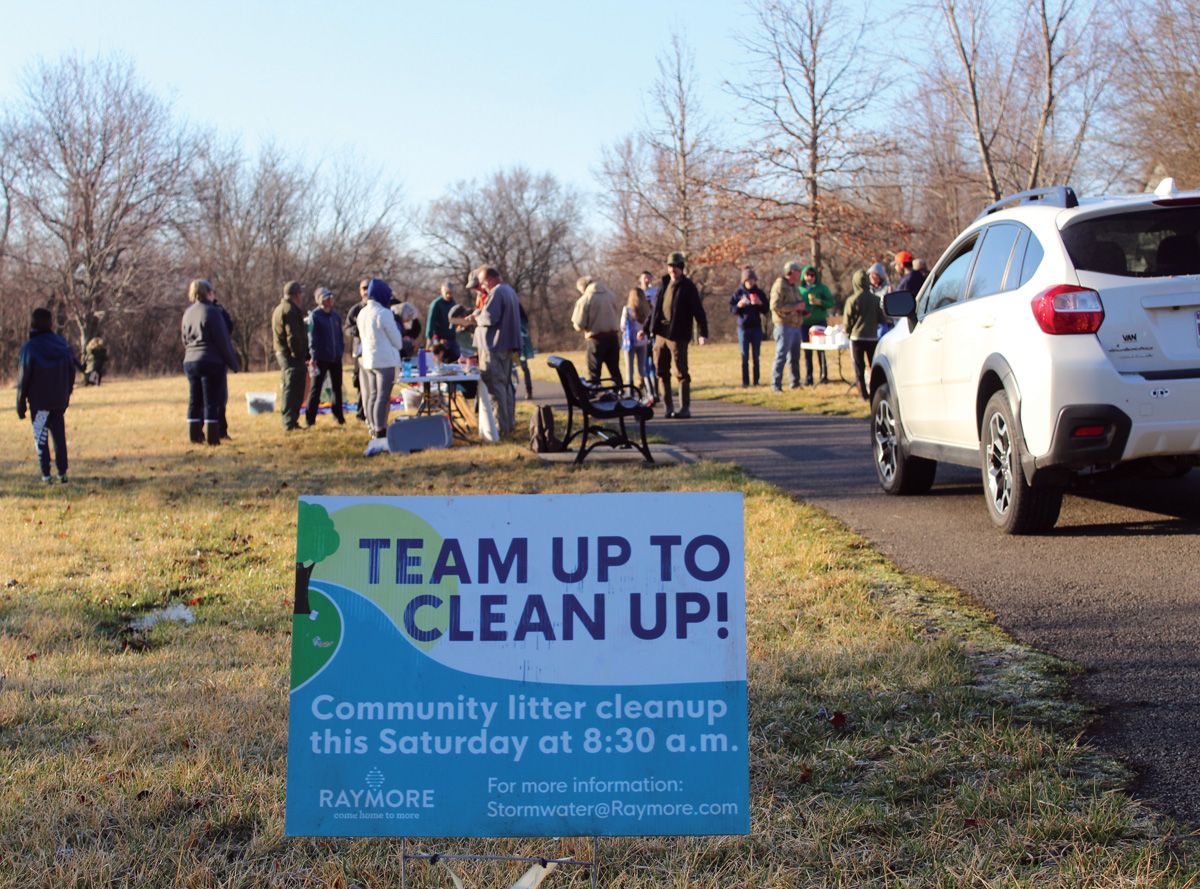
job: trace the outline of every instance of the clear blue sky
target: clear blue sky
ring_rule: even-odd
[[[410,202],[422,203],[443,193],[451,183],[520,163],[536,171],[548,171],[585,191],[592,190],[602,148],[635,129],[643,119],[647,90],[655,77],[655,56],[664,51],[672,28],[683,32],[694,51],[702,101],[712,117],[735,116],[738,104],[720,86],[737,73],[739,51],[734,36],[748,25],[748,8],[737,0],[493,0],[427,0],[423,2],[319,2],[94,0],[83,2],[0,0],[0,102],[7,106],[19,94],[22,73],[37,59],[54,60],[71,51],[87,56],[115,52],[131,58],[144,82],[188,121],[240,138],[250,151],[269,139],[310,163],[349,151],[403,185]]]

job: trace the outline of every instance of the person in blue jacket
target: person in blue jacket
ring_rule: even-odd
[[[17,416],[21,419],[30,414],[42,481],[52,483],[50,463],[49,440],[53,439],[55,464],[60,482],[67,483],[68,461],[64,413],[69,404],[78,363],[68,341],[52,331],[52,314],[47,308],[35,308],[32,314],[30,336],[19,352],[17,395]]]
[[[327,288],[321,287],[315,292],[316,307],[310,312],[308,320],[309,364],[312,381],[311,390],[305,412],[306,426],[315,425],[321,394],[326,377],[330,379],[332,394],[331,412],[339,425],[344,425],[342,386],[342,359],[344,352],[344,340],[341,316],[333,307],[333,292]]]
[[[735,291],[730,300],[730,311],[736,316],[741,363],[741,387],[748,387],[751,383],[750,364],[753,371],[752,378],[754,387],[760,385],[760,353],[763,336],[763,319],[770,313],[769,300],[765,292],[759,287],[755,270],[748,266],[742,269],[742,285]]]

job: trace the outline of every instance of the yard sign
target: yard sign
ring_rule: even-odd
[[[749,832],[744,603],[743,505],[741,494],[635,494],[461,497],[304,497],[299,502],[295,608],[291,674],[286,829],[289,835],[364,836],[448,836],[728,834]]]

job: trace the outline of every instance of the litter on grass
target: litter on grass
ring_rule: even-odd
[[[131,622],[131,628],[137,630],[148,630],[161,621],[172,621],[191,625],[195,619],[193,612],[183,604],[176,603],[162,609],[145,615]]]

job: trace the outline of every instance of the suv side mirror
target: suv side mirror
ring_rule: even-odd
[[[916,305],[915,297],[911,292],[902,290],[886,293],[883,298],[883,310],[886,315],[893,318],[909,317],[915,315]]]

